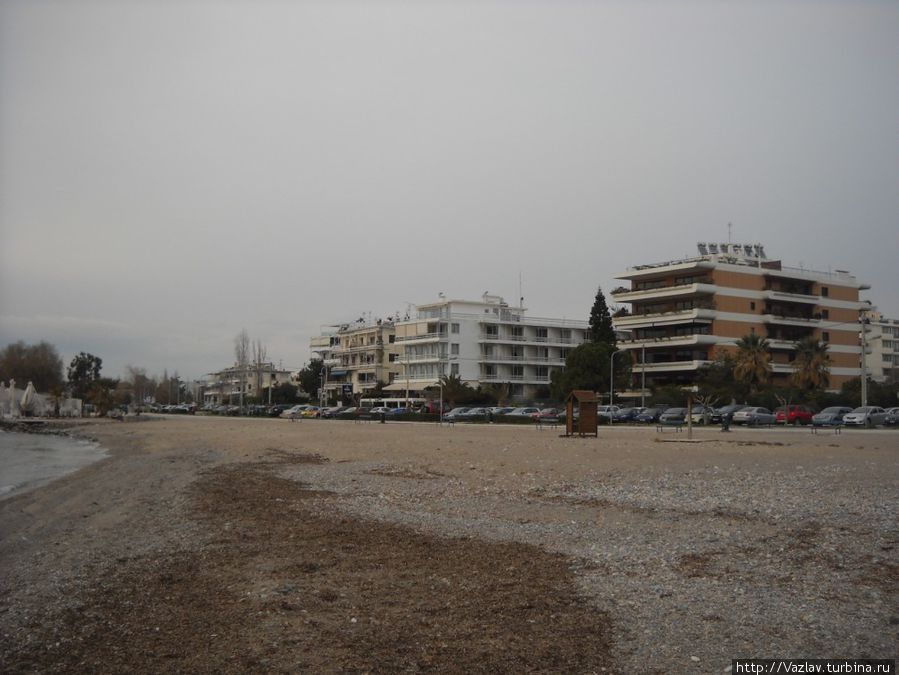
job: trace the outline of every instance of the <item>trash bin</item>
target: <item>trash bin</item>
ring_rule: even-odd
[[[386,414],[385,412],[381,412],[380,415],[380,423],[384,424],[385,422],[386,424]]]

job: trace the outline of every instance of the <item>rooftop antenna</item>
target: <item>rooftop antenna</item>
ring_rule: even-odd
[[[519,272],[519,308],[523,310],[523,300],[524,300],[522,288],[522,276],[520,270]]]
[[[728,228],[728,248],[730,248],[730,244],[732,243],[732,224],[730,221],[727,226]]]

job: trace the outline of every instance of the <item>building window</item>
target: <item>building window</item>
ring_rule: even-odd
[[[393,363],[394,362],[395,362],[397,358],[397,354],[393,353],[390,353],[389,356],[389,362]]]
[[[829,332],[823,332],[822,335],[822,342],[827,344],[830,340],[830,336]]]
[[[821,296],[824,297],[829,297],[829,288],[827,287],[822,287],[821,290]]]
[[[450,346],[450,354],[453,355],[459,355],[460,344],[456,343],[452,343]]]
[[[452,323],[451,326],[451,332],[454,334],[459,334],[460,332],[460,324],[458,323]]]
[[[523,379],[524,373],[523,366],[518,365],[514,365],[512,368],[512,379]]]
[[[455,363],[451,363],[451,370],[450,368],[451,375],[458,375],[459,373],[459,364]]]
[[[829,319],[829,310],[825,309],[822,309],[821,314],[821,318],[827,320],[825,319]]]
[[[545,366],[536,366],[536,374],[538,379],[544,379],[548,377],[548,368]]]
[[[545,341],[548,336],[548,329],[539,327],[536,330],[536,335],[537,341]]]
[[[390,334],[388,337],[388,342],[391,344],[395,343],[395,338],[396,338],[395,334]]]
[[[750,302],[750,309],[751,311],[755,311],[756,309],[756,303],[754,302]]]

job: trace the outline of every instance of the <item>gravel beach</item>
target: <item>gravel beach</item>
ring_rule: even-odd
[[[87,420],[66,426],[70,434],[96,439],[111,456],[41,488],[0,501],[0,646],[5,672],[420,672],[726,672],[733,657],[895,658],[899,639],[899,433],[889,430],[813,434],[807,429],[696,429],[692,444],[681,434],[657,434],[654,428],[601,428],[598,439],[561,438],[559,430],[497,425],[362,424],[340,421],[143,416],[125,421]]]

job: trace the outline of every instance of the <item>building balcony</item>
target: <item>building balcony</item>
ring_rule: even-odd
[[[479,342],[506,343],[520,344],[524,343],[528,344],[533,343],[542,346],[552,345],[557,346],[581,345],[589,341],[586,337],[538,337],[503,335],[498,335],[486,333],[481,333],[478,338]]]
[[[561,357],[515,356],[517,355],[481,355],[480,360],[486,363],[513,363],[539,365],[557,365],[564,366],[566,360]]]
[[[448,333],[444,332],[433,332],[410,336],[401,336],[397,335],[395,338],[396,343],[435,342],[447,338]]]
[[[718,290],[718,286],[710,283],[696,283],[665,286],[639,290],[620,288],[614,290],[612,294],[616,302],[628,302],[709,295],[714,295]]]
[[[783,325],[807,327],[812,326],[820,322],[820,320],[812,317],[797,315],[773,314],[770,313],[762,315],[762,322],[769,324],[779,324]]]
[[[763,297],[768,300],[782,302],[786,302],[807,304],[816,305],[821,302],[821,298],[815,295],[796,293],[767,289],[763,291]]]
[[[718,336],[707,334],[691,334],[693,335],[666,336],[627,340],[618,342],[618,346],[624,350],[630,350],[657,347],[673,347],[703,345],[714,345],[720,342],[731,341],[727,338],[722,338]]]
[[[642,364],[638,362],[632,365],[632,373],[640,373],[644,372],[648,374],[668,372],[679,372],[696,370],[703,366],[714,362],[710,360],[690,360],[686,361],[677,361],[657,362]]]
[[[415,355],[411,356],[400,356],[396,359],[395,363],[400,365],[420,363],[435,363],[448,360],[446,356],[432,355]]]
[[[630,330],[638,328],[648,328],[653,326],[672,325],[689,322],[704,321],[711,321],[716,317],[717,311],[712,307],[695,308],[640,314],[635,314],[613,318],[613,324],[616,330]]]

